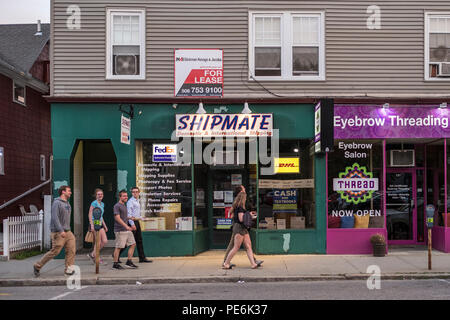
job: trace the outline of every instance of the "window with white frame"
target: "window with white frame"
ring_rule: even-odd
[[[446,14],[441,14],[427,13],[426,16],[425,43],[426,41],[425,50],[425,76],[426,80],[450,80],[450,13]]]
[[[324,24],[323,13],[296,13],[292,12],[274,13],[259,13],[251,12],[249,30],[250,48],[249,59],[250,75],[259,80],[325,80],[324,40]]]
[[[21,84],[14,81],[13,82],[13,101],[20,104],[25,105],[26,105],[25,97],[26,95],[26,91],[25,86]]]
[[[125,10],[107,9],[107,16],[107,79],[140,80],[145,79],[145,10]]]
[[[40,155],[40,177],[41,181],[45,181],[46,177],[46,166],[45,155]]]

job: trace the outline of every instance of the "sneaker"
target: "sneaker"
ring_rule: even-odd
[[[75,270],[74,270],[69,266],[64,272],[65,275],[70,276],[75,274]]]
[[[112,267],[112,269],[121,270],[125,269],[120,265],[121,264],[115,262]]]
[[[95,257],[91,256],[91,253],[88,253],[87,255],[91,260],[95,265]]]
[[[99,264],[102,265],[107,265],[107,262],[103,261],[103,260],[101,257],[99,260]]]
[[[127,260],[126,264],[125,265],[126,267],[134,269],[138,268],[139,267],[135,265],[131,260]]]
[[[40,275],[40,270],[37,269],[35,265],[33,265],[34,276],[37,277],[41,276]]]
[[[68,276],[74,275],[75,273],[75,271],[73,270],[71,271],[65,271],[64,274]]]
[[[119,264],[123,262],[120,261],[120,257],[119,256],[117,264],[118,262]],[[112,255],[113,261],[114,259],[114,252]]]

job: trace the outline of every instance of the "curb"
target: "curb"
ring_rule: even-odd
[[[98,277],[81,279],[81,286],[106,285],[136,285],[137,280],[142,284],[167,284],[190,283],[236,283],[240,281],[251,283],[271,282],[320,281],[367,280],[373,274],[342,274],[340,275],[295,276],[275,277],[198,277],[184,278],[180,277],[176,278],[150,278],[146,277],[124,278],[104,278]],[[65,286],[67,283],[67,278],[60,278],[58,279],[0,279],[0,287],[37,286]],[[450,273],[435,273],[433,274],[381,274],[381,280],[419,280],[442,279],[450,279]]]

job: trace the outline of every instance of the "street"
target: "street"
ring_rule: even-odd
[[[381,280],[381,288],[371,290],[367,288],[366,281],[356,280],[332,281],[308,281],[265,283],[254,282],[250,283],[218,283],[198,284],[194,283],[174,284],[128,285],[119,286],[109,285],[85,286],[78,290],[70,290],[63,286],[43,287],[8,287],[0,288],[0,300],[89,300],[93,301],[104,300],[232,300],[236,301],[251,300],[345,300],[349,299],[362,300],[450,300],[450,280],[438,279],[430,280]]]

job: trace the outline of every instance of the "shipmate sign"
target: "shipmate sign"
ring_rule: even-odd
[[[202,136],[207,137],[231,136],[235,137],[239,136],[243,137],[266,136],[272,136],[273,132],[273,114],[176,114],[176,137]]]
[[[223,97],[223,49],[175,49],[174,63],[175,75],[175,91],[174,93],[176,97],[201,97],[205,96],[212,97]]]

